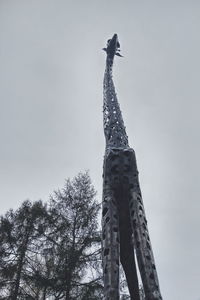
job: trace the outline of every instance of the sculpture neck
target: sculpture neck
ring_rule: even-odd
[[[120,149],[125,148],[129,148],[128,139],[125,128],[120,107],[118,102],[112,77],[113,61],[109,56],[107,56],[106,63],[106,67],[104,77],[103,95],[104,95],[103,113],[104,117],[104,131],[106,142],[106,151],[110,148],[118,148]]]

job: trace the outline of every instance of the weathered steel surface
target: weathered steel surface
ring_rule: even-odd
[[[119,300],[119,258],[124,269],[131,298],[135,300],[140,300],[139,291],[138,280],[135,262],[134,248],[135,250],[139,268],[145,293],[146,300],[162,300],[158,280],[153,254],[148,231],[146,218],[139,184],[137,167],[134,149],[129,147],[127,136],[116,94],[112,77],[112,69],[114,57],[119,52],[119,44],[116,33],[112,39],[108,41],[107,48],[103,48],[107,52],[106,67],[104,78],[104,130],[106,141],[106,150],[104,159],[103,178],[103,200],[102,223],[102,250],[105,300]]]

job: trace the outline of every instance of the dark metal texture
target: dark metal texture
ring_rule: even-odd
[[[107,52],[106,67],[104,78],[104,130],[106,141],[106,151],[104,159],[103,178],[103,200],[102,223],[102,251],[105,300],[119,300],[119,259],[123,267],[125,273],[130,294],[132,300],[140,300],[137,273],[135,262],[135,251],[145,293],[145,300],[162,300],[153,254],[148,231],[146,218],[139,183],[137,166],[134,150],[129,147],[128,140],[125,129],[112,78],[112,69],[114,57],[119,52],[119,43],[116,33],[112,39],[108,41],[107,48],[103,48]]]

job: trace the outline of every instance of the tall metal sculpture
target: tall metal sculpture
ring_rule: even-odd
[[[117,35],[116,33],[107,43],[107,47],[102,49],[107,53],[105,74],[104,77],[104,103],[103,107],[104,123],[104,130],[106,142],[106,148],[104,160],[103,179],[103,199],[102,222],[102,244],[103,250],[102,254],[103,260],[104,292],[105,300],[119,300],[119,258],[123,267],[125,273],[130,294],[132,300],[140,300],[137,274],[135,260],[134,250],[135,250],[138,264],[144,288],[146,300],[162,300],[151,244],[148,231],[146,218],[139,184],[135,153],[133,149],[129,147],[128,140],[122,116],[116,94],[112,76],[112,68],[115,55],[121,56],[120,51],[120,46]]]

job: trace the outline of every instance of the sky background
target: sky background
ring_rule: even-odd
[[[114,69],[114,80],[128,135],[130,144],[136,151],[141,186],[161,289],[164,300],[200,300],[200,203],[199,199],[200,189],[199,175],[200,165],[199,159],[200,147],[199,119],[200,73],[200,0],[183,1],[133,0],[128,1],[110,0],[87,0],[83,1],[57,0],[0,0],[0,199],[0,210],[2,215],[10,208],[16,208],[26,199],[35,200],[42,199],[46,201],[55,189],[63,187],[66,178],[75,176],[79,171],[90,170],[90,174],[98,193],[97,197],[101,202],[102,182],[102,164],[105,146],[102,122],[102,85],[105,62],[105,53],[101,50],[112,35],[118,32],[123,58],[116,57]]]

